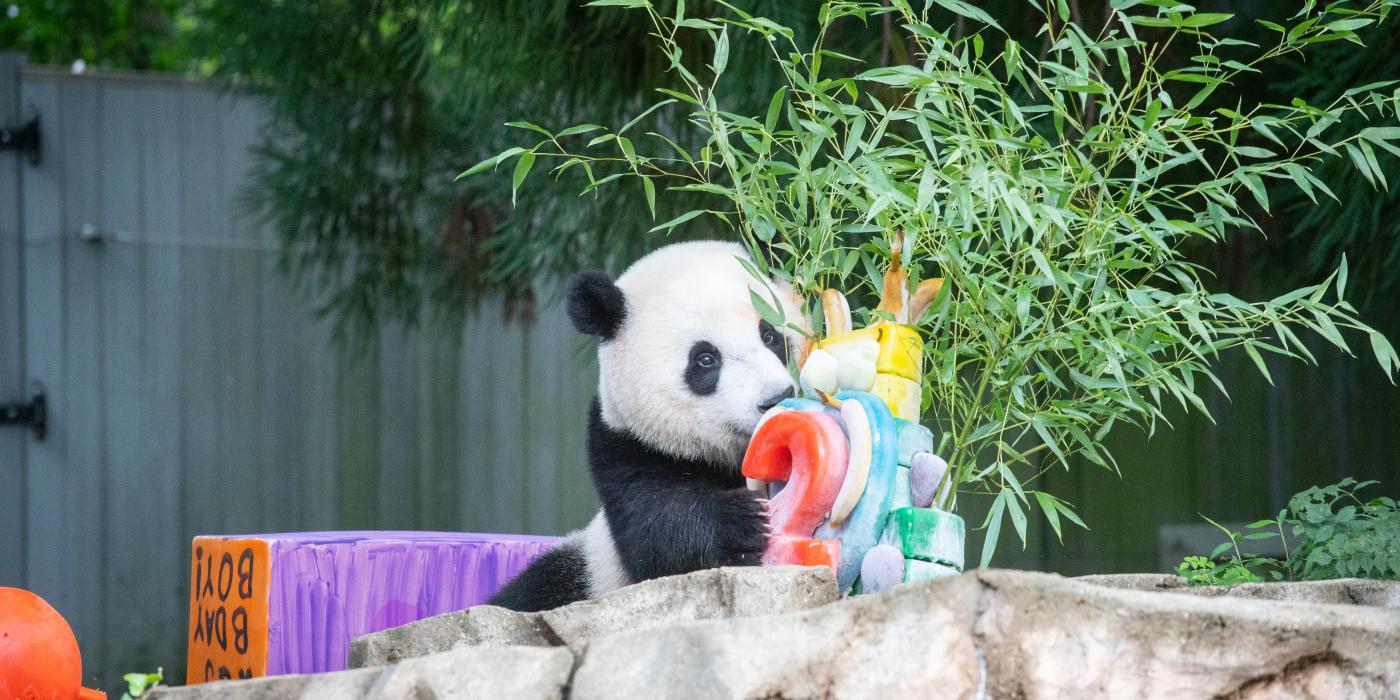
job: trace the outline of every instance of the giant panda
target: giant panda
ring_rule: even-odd
[[[602,507],[589,525],[540,557],[489,600],[489,604],[522,611],[539,611],[590,598],[634,582],[719,566],[757,565],[768,536],[765,504],[745,487],[740,468],[746,446],[763,413],[795,393],[787,362],[789,351],[802,341],[801,333],[770,325],[755,312],[750,291],[778,304],[784,316],[801,327],[801,316],[790,286],[773,280],[759,280],[745,268],[746,249],[735,243],[704,241],[667,245],[636,261],[615,281],[599,271],[579,274],[570,284],[567,305],[573,326],[598,341],[599,385],[588,419],[587,462]]]

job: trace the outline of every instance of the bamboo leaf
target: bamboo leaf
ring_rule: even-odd
[[[769,103],[764,120],[764,124],[765,130],[771,133],[775,130],[779,113],[784,102],[786,88],[780,87],[774,94]]]
[[[510,127],[529,130],[542,134],[547,137],[553,138],[553,134],[549,131],[539,126],[529,122],[519,121],[513,121],[511,122],[506,122],[505,125]]]
[[[989,511],[988,518],[985,524],[985,534],[979,567],[984,568],[991,564],[1000,534],[1002,519],[1007,507],[1009,491],[1004,490],[999,492]]]
[[[1395,372],[1400,370],[1400,358],[1391,344],[1382,334],[1376,331],[1371,331],[1368,335],[1373,352],[1390,382],[1395,383]]]
[[[1020,502],[1015,498],[1007,498],[1005,501],[1007,505],[1007,510],[1011,517],[1012,523],[1024,549],[1027,544],[1027,521],[1025,513]]]
[[[512,204],[516,204],[516,195],[520,186],[523,182],[530,171],[535,161],[535,153],[528,151],[520,155],[513,173],[512,180]]]
[[[750,288],[749,292],[752,305],[762,319],[775,327],[782,327],[786,324],[783,316],[774,306],[764,299],[754,290]]]
[[[1048,494],[1040,491],[1035,491],[1034,495],[1048,523],[1049,523],[1059,542],[1063,543],[1063,539],[1060,525],[1060,521],[1054,498]]]
[[[986,12],[970,4],[957,0],[932,0],[932,2],[954,13],[974,20],[988,26],[1004,32],[1001,26]]]
[[[1235,15],[1227,13],[1195,13],[1184,18],[1182,22],[1182,27],[1195,28],[1201,28],[1221,23],[1232,19]]]
[[[641,179],[648,208],[653,221],[655,219],[656,213],[655,201],[656,197],[655,186],[651,178],[644,176]]]
[[[650,229],[649,232],[664,231],[668,231],[680,225],[705,213],[707,210],[700,209],[689,211]]]
[[[716,76],[723,74],[727,66],[729,55],[729,40],[727,32],[727,28],[721,30],[715,44],[715,51],[712,69]]]
[[[1244,349],[1246,353],[1254,363],[1259,371],[1266,379],[1270,385],[1274,384],[1270,373],[1264,361],[1258,352],[1253,343],[1244,343]]]

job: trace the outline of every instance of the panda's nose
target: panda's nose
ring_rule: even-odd
[[[760,413],[766,412],[774,407],[783,400],[789,399],[795,397],[795,392],[793,388],[789,387],[782,392],[769,397],[757,405]]]

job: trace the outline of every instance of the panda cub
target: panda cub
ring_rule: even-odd
[[[542,556],[487,602],[523,612],[543,610],[596,596],[634,582],[720,566],[757,564],[768,538],[765,506],[745,487],[739,466],[761,415],[782,400],[793,396],[795,387],[786,365],[789,346],[800,342],[800,335],[763,322],[753,308],[749,291],[780,302],[786,319],[801,319],[790,286],[777,282],[760,283],[740,264],[746,250],[736,243],[693,242],[668,245],[636,261],[615,282],[602,272],[581,273],[571,282],[567,311],[577,330],[598,338],[599,390],[588,417],[588,465],[602,508],[588,526]]]

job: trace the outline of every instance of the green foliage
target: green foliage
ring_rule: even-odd
[[[1265,46],[1210,33],[1231,15],[1200,12],[1176,2],[1120,0],[1097,36],[1049,10],[1039,51],[1020,42],[977,6],[951,0],[927,2],[955,15],[968,32],[946,29],[905,0],[882,3],[832,0],[821,5],[815,38],[804,46],[790,26],[731,6],[726,16],[700,16],[633,0],[620,3],[645,15],[680,90],[659,89],[664,97],[641,111],[700,134],[690,149],[671,134],[585,125],[556,131],[522,122],[515,125],[541,138],[487,159],[464,174],[509,167],[513,195],[533,172],[583,178],[586,193],[634,180],[651,210],[658,191],[709,195],[708,203],[660,221],[653,231],[680,229],[703,217],[731,228],[754,252],[766,247],[778,255],[773,274],[790,280],[812,300],[821,288],[842,288],[868,322],[893,240],[901,236],[904,262],[915,277],[944,277],[946,290],[919,323],[927,338],[924,407],[941,432],[952,436],[949,463],[961,494],[991,497],[983,564],[989,563],[1007,517],[1024,544],[1033,501],[1059,536],[1061,516],[1082,526],[1069,503],[1029,486],[1044,471],[1078,459],[1117,470],[1101,440],[1113,426],[1127,422],[1154,431],[1170,401],[1208,413],[1200,394],[1217,381],[1210,364],[1229,348],[1243,349],[1267,378],[1263,352],[1312,360],[1298,333],[1309,330],[1349,353],[1348,335],[1365,337],[1382,368],[1392,377],[1400,361],[1386,338],[1359,320],[1344,296],[1348,279],[1346,260],[1325,281],[1254,303],[1209,289],[1209,273],[1186,258],[1185,248],[1257,229],[1256,212],[1270,209],[1265,181],[1284,181],[1310,193],[1331,193],[1311,172],[1326,159],[1347,159],[1379,186],[1385,181],[1370,155],[1400,143],[1400,129],[1373,125],[1358,133],[1335,128],[1347,116],[1371,125],[1395,119],[1400,99],[1394,80],[1353,87],[1328,104],[1213,104],[1211,95],[1312,44],[1357,40],[1356,30],[1384,19],[1397,0],[1305,6],[1285,23],[1263,22],[1274,39]],[[761,37],[786,81],[761,111],[731,111],[719,87],[734,65],[726,50],[738,36]],[[907,62],[872,68],[826,45],[827,38],[875,22],[898,26],[911,49]],[[1269,146],[1244,145],[1245,134],[1259,134]],[[819,328],[819,304],[812,303],[810,321]],[[1167,60],[1169,46],[1188,60]]]
[[[646,28],[611,10],[584,7],[578,0],[467,3],[459,0],[338,0],[306,3],[265,0],[233,3],[201,1],[195,40],[209,44],[217,73],[266,95],[273,119],[267,142],[257,157],[246,204],[281,236],[284,266],[351,338],[369,338],[381,320],[417,321],[429,312],[450,323],[487,295],[506,295],[509,309],[527,317],[534,291],[549,288],[581,267],[614,265],[638,257],[648,246],[644,210],[631,208],[631,193],[597,193],[596,199],[579,199],[576,188],[532,188],[513,197],[504,182],[482,179],[464,184],[452,181],[463,165],[504,148],[516,135],[500,125],[525,113],[561,122],[614,122],[639,109],[641,86],[665,81],[665,62],[645,52]],[[728,96],[742,103],[752,102],[772,78],[757,73],[729,87]],[[812,16],[804,3],[762,0],[756,3],[784,18]],[[765,47],[755,40],[732,45],[733,59],[755,61]],[[637,131],[667,130],[655,116],[637,123]],[[512,166],[522,177],[531,170],[528,158]]]
[[[1369,481],[1358,483],[1351,478],[1324,488],[1315,487],[1299,493],[1289,501],[1287,522],[1301,542],[1288,557],[1289,574],[1294,578],[1308,580],[1353,577],[1385,579],[1400,579],[1400,509],[1394,499],[1382,497],[1363,502],[1356,496],[1356,492],[1377,482]]]
[[[127,691],[123,693],[121,700],[134,700],[141,697],[164,680],[163,668],[159,668],[153,673],[128,673],[123,675],[123,679],[127,684]]]
[[[1334,159],[1319,163],[1314,172],[1337,196],[1316,198],[1296,190],[1279,192],[1280,209],[1289,227],[1271,256],[1261,260],[1272,269],[1281,269],[1294,273],[1287,283],[1323,274],[1344,251],[1365,251],[1365,255],[1353,258],[1352,283],[1362,308],[1384,312],[1395,308],[1393,301],[1400,291],[1400,238],[1400,189],[1394,182],[1400,175],[1400,151],[1389,141],[1370,143],[1380,177],[1389,179],[1389,186],[1378,191],[1371,181],[1347,159]],[[1293,60],[1280,87],[1289,94],[1305,95],[1310,102],[1326,102],[1343,95],[1348,88],[1384,76],[1400,76],[1400,52],[1392,50],[1364,51],[1347,41],[1318,46],[1307,61]],[[1374,47],[1400,46],[1400,26],[1387,25],[1362,31],[1367,44]],[[1364,125],[1350,115],[1339,128],[1354,132]]]
[[[649,209],[634,205],[636,189],[601,189],[581,201],[566,187],[529,187],[512,211],[506,181],[449,182],[459,167],[510,145],[500,123],[526,113],[545,123],[618,123],[637,108],[647,85],[681,88],[647,46],[646,27],[624,13],[584,9],[578,0],[542,0],[533,3],[373,2],[366,0],[290,3],[271,0],[6,0],[0,3],[0,47],[22,49],[33,63],[68,63],[81,57],[89,66],[213,72],[272,95],[272,127],[246,202],[281,232],[285,266],[343,327],[358,337],[385,318],[412,321],[429,312],[449,320],[484,296],[504,293],[526,312],[532,291],[547,290],[578,267],[621,264],[662,241],[647,235]],[[1400,218],[1391,216],[1400,188],[1377,193],[1348,159],[1319,162],[1312,172],[1338,196],[1312,199],[1288,182],[1263,178],[1278,216],[1263,256],[1252,250],[1244,275],[1300,283],[1326,275],[1344,250],[1368,252],[1351,260],[1357,298],[1382,311],[1400,283]],[[1400,71],[1400,54],[1383,48],[1400,40],[1394,26],[1358,28],[1370,51],[1347,41],[1320,43],[1242,84],[1218,86],[1211,104],[1266,101],[1299,94],[1312,104],[1326,104],[1350,86]],[[762,61],[767,43],[732,32],[721,97],[731,111],[758,113],[783,78],[776,66]],[[870,68],[907,61],[917,49],[887,14],[867,24],[848,23],[825,38],[827,48],[863,59]],[[1041,31],[1045,18],[1024,0],[987,0],[974,4],[1022,42],[1049,47],[1053,33]],[[818,3],[752,0],[744,8],[799,31],[814,28]],[[1076,24],[1096,27],[1113,16],[1090,2],[1065,5]],[[633,130],[654,130],[692,146],[680,124],[656,113]],[[662,220],[694,209],[698,198],[671,193],[656,200]],[[1275,16],[1284,5],[1271,0],[1243,0],[1230,5],[1243,16]],[[1221,24],[1240,39],[1257,41],[1270,33],[1236,18]],[[1377,164],[1393,180],[1400,159],[1377,146]],[[1190,59],[1175,43],[1160,42],[1159,62]],[[712,0],[690,0],[688,13],[701,16],[719,6]],[[1269,147],[1271,142],[1258,134],[1240,136],[1246,146]],[[948,22],[977,23],[945,9],[934,8]],[[697,41],[690,56],[713,49]]]
[[[183,69],[188,66],[189,47],[178,42],[179,25],[178,10],[182,3],[177,0],[0,0],[0,47],[24,51],[31,62],[69,64],[81,58],[90,67],[150,69]]]
[[[1218,564],[1211,559],[1203,556],[1187,556],[1176,572],[1186,578],[1190,586],[1231,586],[1243,583],[1257,583],[1264,581],[1249,568],[1250,562],[1233,557],[1225,563]]]
[[[1228,540],[1215,548],[1208,556],[1186,556],[1176,572],[1187,579],[1188,586],[1221,585],[1230,586],[1242,583],[1259,583],[1265,580],[1260,574],[1267,573],[1272,580],[1281,580],[1285,574],[1285,568],[1278,560],[1270,557],[1244,553],[1240,548],[1241,543],[1247,539],[1259,539],[1273,536],[1272,532],[1264,531],[1245,534],[1234,532],[1213,520],[1202,516],[1208,522],[1227,536]],[[1251,524],[1252,529],[1275,527],[1279,533],[1283,533],[1282,513],[1278,521],[1261,521]],[[1227,560],[1216,561],[1229,550],[1234,552]]]
[[[1226,534],[1229,540],[1216,548],[1208,557],[1188,556],[1176,570],[1192,585],[1234,585],[1238,583],[1263,581],[1260,574],[1266,573],[1274,580],[1321,580],[1349,577],[1400,580],[1400,509],[1394,499],[1382,497],[1363,502],[1356,494],[1377,481],[1358,482],[1348,477],[1335,485],[1310,488],[1295,495],[1275,519],[1259,521],[1246,526],[1247,533],[1234,532],[1207,518],[1206,520]],[[1276,537],[1284,543],[1285,559],[1243,553],[1239,545],[1246,540],[1268,540]],[[1215,560],[1231,549],[1234,554],[1219,564]],[[1289,550],[1290,535],[1295,545]]]

